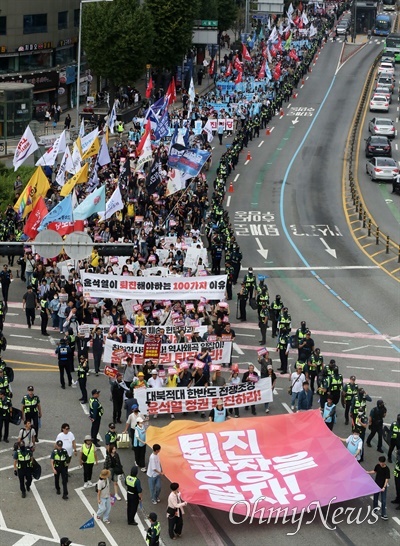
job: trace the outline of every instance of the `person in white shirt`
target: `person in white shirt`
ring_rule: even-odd
[[[171,492],[168,498],[167,516],[168,518],[169,535],[172,540],[181,537],[183,526],[183,518],[184,510],[183,508],[187,506],[187,502],[182,500],[180,492],[178,483],[171,483],[170,488]]]
[[[289,379],[291,387],[291,407],[292,411],[295,411],[295,404],[300,392],[303,390],[303,384],[306,380],[305,376],[302,372],[301,366],[298,366],[296,372],[292,372],[290,379]]]
[[[161,477],[163,473],[159,455],[161,448],[160,444],[153,444],[153,451],[150,456],[147,469],[147,473],[149,486],[151,497],[151,501],[154,505],[160,502],[159,496],[161,491]]]
[[[144,417],[139,411],[139,409],[137,404],[133,404],[131,413],[128,418],[126,422],[126,426],[124,432],[124,434],[128,432],[128,428],[129,429],[129,433],[132,441],[132,448],[133,446],[134,438],[136,423],[137,425],[137,420],[140,416],[144,421]]]
[[[68,465],[69,465],[73,454],[77,457],[77,448],[74,434],[70,431],[70,427],[68,423],[63,423],[61,427],[61,431],[56,438],[56,442],[60,440],[63,442],[63,448],[67,451],[68,455]],[[68,474],[68,466],[67,467],[67,476]]]
[[[154,368],[151,373],[151,377],[147,382],[149,388],[159,389],[164,388],[164,380],[160,377],[158,375],[158,371]],[[158,417],[157,414],[154,414],[153,417],[155,419]]]

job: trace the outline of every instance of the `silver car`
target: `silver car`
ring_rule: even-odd
[[[369,123],[368,128],[369,132],[373,135],[385,136],[390,139],[396,138],[396,131],[393,123],[391,120],[383,118],[373,118]]]
[[[375,92],[378,94],[385,95],[388,100],[390,104],[392,101],[392,90],[388,87],[383,86],[375,89]]]
[[[374,94],[370,100],[369,109],[371,111],[381,111],[388,112],[389,110],[389,102],[386,97],[387,96],[383,95]]]
[[[372,157],[366,164],[366,173],[370,176],[372,181],[379,180],[392,180],[397,177],[399,173],[399,169],[397,164],[395,160],[391,158],[385,157]]]

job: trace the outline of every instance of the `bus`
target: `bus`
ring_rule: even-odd
[[[390,15],[384,14],[381,14],[377,15],[373,32],[375,36],[387,36],[390,34],[392,27],[392,19]]]
[[[396,9],[396,0],[382,0],[383,10],[386,11],[395,11]]]
[[[393,54],[395,62],[400,62],[400,33],[390,33],[386,38],[384,48],[384,53],[386,53]]]

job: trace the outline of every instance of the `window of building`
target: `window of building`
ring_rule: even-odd
[[[75,46],[67,46],[69,47],[59,48],[56,51],[56,64],[59,65],[67,64],[73,62],[75,59]]]
[[[52,60],[53,56],[52,52],[37,52],[39,53],[25,54],[20,56],[19,64],[21,72],[33,70],[48,69],[52,68],[53,64]]]
[[[63,12],[58,12],[58,30],[68,29],[68,11],[61,11]]]
[[[6,30],[7,22],[7,17],[5,16],[0,16],[0,35],[5,35],[7,34]]]
[[[79,8],[74,10],[74,27],[79,27],[80,11],[80,9]]]
[[[43,33],[47,32],[47,14],[36,14],[32,15],[23,15],[23,34]]]

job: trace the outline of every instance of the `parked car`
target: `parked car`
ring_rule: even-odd
[[[366,157],[379,157],[377,156],[391,157],[392,151],[391,144],[389,140],[386,136],[371,136],[366,139],[365,153]]]
[[[395,160],[391,158],[383,157],[372,157],[366,164],[366,173],[370,176],[372,181],[381,180],[392,180],[398,176],[399,172],[398,166]]]
[[[369,109],[371,111],[379,111],[388,112],[389,110],[389,102],[385,95],[381,95],[375,94],[371,97]]]
[[[374,135],[386,136],[387,138],[392,139],[396,136],[396,131],[392,120],[383,118],[376,117],[369,121],[368,129],[371,134]]]

